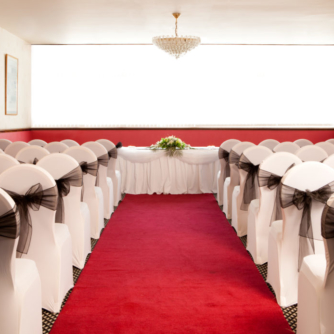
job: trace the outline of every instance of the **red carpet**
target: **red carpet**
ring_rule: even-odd
[[[278,334],[291,333],[290,328],[274,298],[242,244],[220,210],[212,194],[196,195],[127,195],[112,217],[102,235],[65,306],[56,321],[50,334],[107,334],[111,333],[138,334],[191,334],[195,333],[208,334],[214,333],[221,334]]]

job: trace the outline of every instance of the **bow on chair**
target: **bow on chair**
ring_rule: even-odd
[[[112,149],[108,151],[108,154],[109,158],[117,159],[117,148],[115,147],[113,148]]]
[[[233,164],[237,166],[238,168],[239,163],[240,155],[235,152],[236,151],[231,150],[229,156],[229,164]]]
[[[21,195],[11,191],[4,189],[12,198],[17,205],[20,216],[21,223],[20,232],[20,236],[17,248],[18,257],[22,257],[22,254],[27,254],[29,249],[32,235],[32,227],[31,218],[29,212],[29,208],[35,211],[39,211],[41,205],[42,206],[55,212],[57,205],[58,193],[57,186],[52,187],[45,190],[44,191],[40,183],[34,185],[29,188],[25,195]]]
[[[63,198],[67,196],[70,192],[70,187],[72,186],[77,187],[81,187],[83,184],[83,178],[82,176],[83,174],[80,166],[77,166],[77,167],[57,180],[55,180],[57,186],[58,192],[58,199],[56,215],[56,222],[60,223],[64,223],[64,200]]]
[[[85,161],[80,162],[79,164],[82,171],[83,175],[85,175],[89,174],[96,177],[98,172],[98,162],[97,160],[90,163],[88,163]],[[81,201],[83,201],[84,193],[84,182],[82,186]]]
[[[314,245],[314,237],[312,225],[311,215],[312,201],[322,202],[320,203],[326,204],[328,199],[334,191],[334,182],[332,182],[312,192],[308,190],[304,191],[299,190],[289,186],[282,184],[281,189],[281,204],[282,208],[286,208],[293,205],[299,210],[303,210],[300,224],[299,235],[300,237],[299,248],[298,271],[302,263],[303,258],[308,255],[314,254],[315,250]]]
[[[252,200],[256,199],[256,190],[258,186],[258,180],[257,176],[259,168],[259,165],[255,165],[250,162],[245,155],[242,155],[239,161],[239,169],[240,169],[244,170],[247,174],[245,183],[243,196],[240,209],[243,211],[247,211],[250,204]]]
[[[20,216],[16,204],[14,207],[2,215],[0,217],[0,236],[7,238],[14,239],[15,239],[19,236],[20,232]]]
[[[321,233],[323,238],[328,239],[333,239],[334,237],[334,208],[326,204],[326,205],[323,211],[321,222]]]
[[[98,165],[98,169],[96,181],[96,186],[99,186],[99,177],[100,179],[99,172],[99,168],[101,165],[105,167],[108,167],[109,157],[108,153],[107,153],[103,155],[101,155],[101,156],[97,158]]]
[[[36,165],[39,161],[39,159],[35,158],[34,158],[32,162],[27,162],[30,164]],[[25,164],[27,163],[19,160],[19,163],[21,164]]]
[[[220,159],[224,159],[226,163],[225,166],[223,178],[224,181],[227,177],[230,177],[230,171],[229,158],[230,154],[229,152],[225,150],[220,147],[218,153],[219,160]]]
[[[281,181],[283,177],[266,171],[261,169],[259,169],[258,176],[259,186],[262,187],[267,187],[271,190],[277,189],[276,192],[275,198],[272,215],[271,214],[270,227],[272,223],[272,222],[277,220],[281,220],[282,218],[282,213],[280,203],[280,193]],[[295,165],[294,162],[293,164],[289,166],[283,175]]]

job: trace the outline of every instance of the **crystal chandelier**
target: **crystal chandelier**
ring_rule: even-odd
[[[181,56],[192,50],[200,44],[201,40],[199,37],[191,36],[178,36],[177,25],[177,20],[181,13],[172,13],[176,20],[175,25],[175,37],[169,36],[161,36],[153,37],[152,41],[154,45],[173,56],[177,59]]]

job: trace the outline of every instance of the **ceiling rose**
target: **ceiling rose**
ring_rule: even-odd
[[[191,36],[178,36],[178,32],[177,19],[182,14],[178,13],[172,13],[176,20],[175,25],[175,37],[171,36],[159,36],[153,37],[152,41],[154,45],[173,56],[177,59],[181,56],[192,50],[200,44],[201,40],[199,37]]]

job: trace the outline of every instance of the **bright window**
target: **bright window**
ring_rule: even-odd
[[[154,46],[146,45],[110,45],[108,46],[32,46],[32,127],[59,126],[97,127],[144,126],[166,127],[171,126],[255,126],[268,125],[275,126],[298,125],[331,126],[334,122],[334,46],[200,46],[182,58],[176,60]]]

